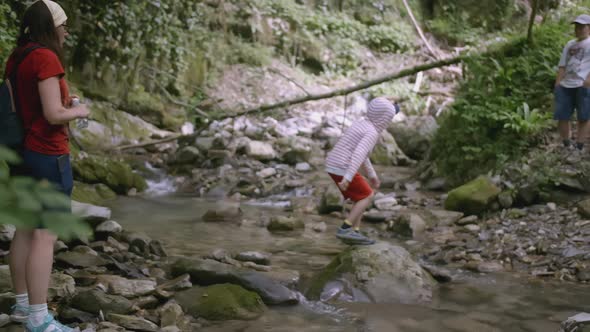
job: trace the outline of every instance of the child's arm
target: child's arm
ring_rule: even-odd
[[[367,178],[372,179],[377,178],[377,175],[375,170],[370,160],[370,157],[367,157],[361,166]]]
[[[369,154],[377,143],[379,135],[375,133],[373,134],[369,134],[364,136],[362,140],[357,145],[352,155],[351,161],[344,177],[349,183],[358,171],[362,164],[366,162]],[[375,172],[371,165],[370,167],[373,173]]]

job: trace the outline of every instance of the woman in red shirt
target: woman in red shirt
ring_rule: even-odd
[[[36,179],[46,179],[67,195],[71,195],[73,180],[70,162],[67,126],[69,121],[88,117],[89,111],[85,105],[67,108],[72,103],[64,77],[65,73],[62,63],[63,44],[68,34],[66,27],[67,16],[58,4],[49,0],[38,0],[26,10],[21,26],[17,45],[6,65],[6,73],[17,71],[16,89],[25,136],[22,154],[23,164],[21,172]],[[72,331],[72,329],[54,320],[47,310],[47,294],[53,261],[53,247],[56,236],[41,226],[37,230],[17,230],[11,245],[9,263],[17,301],[11,316],[14,321],[26,323],[25,328],[28,332],[63,331]],[[32,51],[16,68],[15,62],[26,49],[34,46],[42,46]]]

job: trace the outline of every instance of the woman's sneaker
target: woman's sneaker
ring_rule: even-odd
[[[29,307],[22,306],[17,304],[15,304],[12,308],[12,312],[10,315],[11,322],[24,323],[27,321],[29,313]]]
[[[55,320],[51,314],[48,314],[45,318],[44,323],[40,326],[34,328],[29,320],[25,326],[25,331],[28,332],[75,332],[80,330],[78,328],[74,329],[64,325]]]
[[[375,240],[369,238],[359,232],[354,230],[352,227],[345,229],[340,227],[337,232],[336,237],[343,241],[345,243],[351,245],[371,245],[375,243]]]

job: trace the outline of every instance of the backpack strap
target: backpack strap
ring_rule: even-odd
[[[44,46],[38,45],[34,45],[26,49],[18,54],[18,58],[17,58],[10,74],[6,73],[5,74],[5,79],[9,78],[13,86],[15,86],[17,77],[18,69],[19,66],[30,53],[35,50],[41,48],[45,48]]]

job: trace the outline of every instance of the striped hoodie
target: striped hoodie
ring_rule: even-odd
[[[365,175],[369,178],[377,178],[376,173],[369,159],[369,155],[378,141],[381,133],[390,123],[396,112],[394,105],[384,97],[379,97],[372,100],[369,104],[366,119],[357,122],[348,128],[327,156],[326,163],[326,171],[332,174],[342,176],[350,182],[362,166]]]

